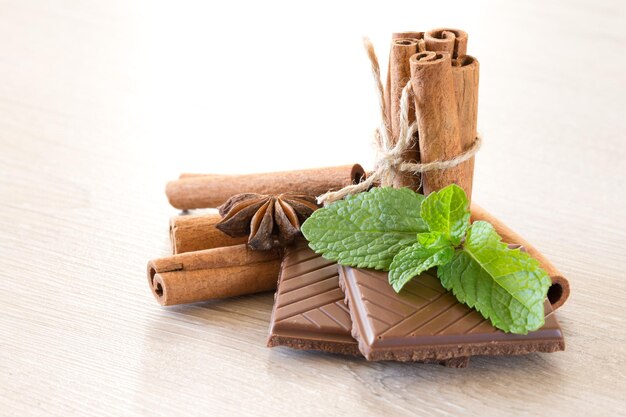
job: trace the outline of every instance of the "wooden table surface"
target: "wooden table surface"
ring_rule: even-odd
[[[423,5],[419,2],[362,4],[358,8],[322,2],[301,10],[297,4],[254,3],[211,6],[212,2],[70,1],[0,0],[0,347],[0,416],[275,415],[285,416],[368,415],[496,416],[507,415],[626,415],[626,276],[625,176],[626,12],[623,0],[491,2]],[[383,58],[390,31],[441,26],[461,27],[470,33],[469,52],[481,61],[479,127],[486,140],[476,162],[474,198],[540,248],[571,281],[573,295],[558,313],[566,338],[566,352],[523,356],[473,358],[468,369],[449,369],[435,365],[369,362],[336,356],[265,347],[272,293],[170,308],[158,307],[148,288],[144,270],[148,259],[169,254],[167,220],[177,212],[166,203],[163,184],[183,172],[251,172],[360,162],[372,168],[371,131],[377,124],[375,95],[359,36],[370,33]]]

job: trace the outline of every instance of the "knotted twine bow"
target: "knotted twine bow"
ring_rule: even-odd
[[[372,42],[367,38],[363,38],[364,45],[370,61],[378,98],[381,117],[381,126],[375,130],[374,136],[378,157],[374,171],[368,175],[367,179],[358,184],[347,186],[337,191],[328,192],[316,198],[319,204],[327,204],[342,199],[346,196],[369,190],[374,184],[378,183],[382,186],[392,186],[395,177],[400,172],[422,173],[437,170],[443,170],[452,168],[472,158],[480,148],[482,143],[482,138],[478,134],[472,145],[468,150],[453,158],[448,160],[423,163],[407,162],[402,155],[410,148],[412,139],[418,128],[416,122],[409,124],[409,101],[412,90],[410,80],[403,89],[401,94],[399,122],[400,126],[398,140],[394,143],[391,135],[384,97],[384,91],[381,80],[379,63]]]

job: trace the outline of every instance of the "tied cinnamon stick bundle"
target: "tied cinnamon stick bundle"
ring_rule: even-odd
[[[503,242],[511,244],[518,244],[523,246],[530,256],[536,259],[552,280],[552,284],[548,291],[548,299],[552,306],[553,310],[555,310],[562,306],[568,298],[570,293],[570,288],[569,283],[559,270],[551,264],[549,260],[544,256],[534,247],[518,234],[508,227],[504,223],[476,204],[471,203],[471,221],[483,220],[491,223],[496,231],[502,238]]]
[[[164,306],[183,304],[230,297],[267,291],[275,289],[281,261],[280,251],[255,251],[248,249],[245,244],[236,246],[224,247],[179,254],[150,261],[147,267],[148,282],[157,301]]]
[[[223,218],[218,214],[209,214],[205,215],[191,215],[175,216],[170,219],[170,235],[173,254],[176,254],[214,248],[244,244],[247,242],[247,237],[232,237],[221,231],[216,226]]]
[[[471,176],[463,175],[464,170],[459,165],[471,159],[481,147],[482,140],[478,135],[466,151],[461,152],[460,132],[456,100],[450,67],[451,63],[450,55],[430,51],[417,53],[410,58],[411,74],[411,82],[406,85],[401,94],[400,134],[394,143],[388,124],[385,95],[380,79],[380,67],[372,44],[369,38],[364,38],[364,45],[369,58],[378,94],[381,116],[383,122],[381,128],[375,130],[375,142],[378,149],[378,159],[375,170],[369,173],[363,182],[318,196],[318,203],[328,204],[354,194],[365,191],[375,185],[384,186],[392,186],[399,173],[422,173],[423,194],[438,190],[450,184],[455,183],[468,190],[472,180]],[[420,162],[403,160],[403,156],[413,143],[416,132],[419,133]],[[410,90],[413,90],[417,119],[415,123],[409,123]],[[422,142],[422,132],[425,137]]]
[[[458,113],[452,73],[451,59],[449,54],[428,51],[415,54],[410,58],[411,74],[411,80],[414,96],[419,136],[419,146],[421,162],[425,163],[449,160],[461,154],[463,149],[461,144]],[[472,179],[466,177],[467,173],[460,165],[446,169],[422,172],[422,183],[425,196],[455,182],[467,192]]]
[[[466,55],[468,38],[467,33],[458,29],[442,28],[429,31],[424,34],[424,39],[427,51],[447,52],[453,59],[461,56]]]
[[[359,183],[365,176],[365,170],[358,164],[344,166],[303,170],[267,173],[240,175],[226,175],[208,174],[204,175],[186,174],[184,178],[169,182],[166,187],[166,194],[171,205],[178,209],[185,210],[203,208],[214,208],[221,205],[234,195],[242,193],[272,194],[291,193],[314,195],[319,195],[331,190],[337,190],[349,185]]]

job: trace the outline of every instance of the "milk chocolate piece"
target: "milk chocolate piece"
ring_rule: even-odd
[[[480,313],[462,304],[449,292],[442,287],[438,278],[427,272],[409,282],[398,295],[388,282],[388,273],[340,266],[340,284],[345,293],[353,322],[352,335],[358,340],[360,352],[369,360],[386,360],[434,362],[447,360],[459,367],[467,366],[469,356],[480,355],[516,355],[534,352],[552,352],[564,350],[564,338],[549,301],[545,302],[545,325],[538,330],[524,335],[505,333],[493,327]]]
[[[338,264],[321,257],[308,248],[306,241],[301,240],[295,245],[285,249],[271,320],[268,346],[288,346],[292,348],[308,350],[318,350],[349,355],[360,355],[356,342],[351,336],[352,325],[349,312],[344,302],[344,295],[338,284]]]

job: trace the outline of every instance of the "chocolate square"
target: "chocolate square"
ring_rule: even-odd
[[[344,295],[338,284],[338,266],[335,262],[326,260],[311,250],[305,241],[300,241],[295,245],[287,248],[284,255],[271,318],[268,346],[287,346],[298,349],[315,350],[351,355],[360,355],[355,341],[351,335],[352,325],[349,312],[344,302]]]
[[[476,355],[516,355],[534,352],[552,352],[564,350],[563,334],[549,302],[545,302],[545,325],[536,331],[523,335],[502,332],[494,327],[481,314],[461,303],[448,291],[443,288],[438,278],[427,272],[409,282],[400,293],[396,293],[388,282],[387,273],[373,270],[340,267],[340,284],[345,293],[353,323],[352,334],[358,341],[360,352],[369,360],[387,360],[432,362],[458,360],[457,366],[466,366],[468,357]]]

